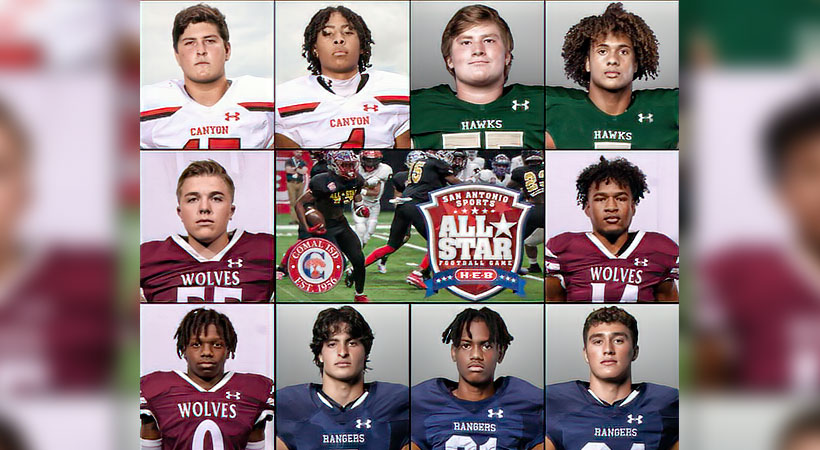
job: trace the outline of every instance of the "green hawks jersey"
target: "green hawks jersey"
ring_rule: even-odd
[[[443,84],[432,88],[411,91],[411,135],[414,148],[423,149],[484,149],[523,148],[544,149],[544,92],[542,87],[513,84],[505,87],[502,96],[488,104],[473,104],[460,100],[448,85]]]
[[[678,89],[655,89],[637,90],[633,92],[631,104],[624,113],[614,116],[602,112],[590,100],[586,91],[561,87],[546,87],[546,128],[558,149],[677,149],[679,128],[678,117]]]

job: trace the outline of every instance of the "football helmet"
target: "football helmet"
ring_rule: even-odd
[[[495,156],[491,163],[492,172],[497,178],[504,179],[510,172],[511,162],[510,158],[506,155],[502,153]]]
[[[452,168],[455,173],[459,173],[465,168],[467,163],[467,159],[464,151],[456,150],[452,151],[453,155],[451,163]]]
[[[478,156],[478,150],[466,150],[465,153],[468,159],[472,161],[473,160]]]
[[[375,170],[379,165],[382,162],[383,156],[382,152],[379,150],[366,150],[361,153],[360,158],[361,166],[366,172],[370,172]]]
[[[326,155],[329,170],[339,176],[345,179],[353,179],[358,176],[359,158],[352,150],[337,150],[333,151],[328,151]]]
[[[525,164],[539,164],[544,162],[544,158],[541,151],[535,150],[523,150],[521,154],[522,159]]]
[[[405,160],[405,164],[408,169],[416,162],[427,158],[427,154],[423,151],[419,150],[413,150],[408,153]]]

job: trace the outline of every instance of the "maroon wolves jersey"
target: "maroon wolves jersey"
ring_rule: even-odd
[[[179,303],[198,302],[269,302],[273,292],[273,256],[274,237],[266,233],[251,233],[236,230],[225,248],[211,259],[204,258],[195,251],[182,236],[174,235],[163,241],[152,241],[141,244],[140,286],[147,302],[175,302]]]
[[[654,289],[660,282],[678,278],[678,245],[669,238],[660,233],[639,231],[620,255],[613,255],[591,232],[583,233],[566,232],[552,238],[547,242],[546,255],[547,275],[560,278],[566,290],[568,301],[618,302],[655,301]]]
[[[162,450],[244,450],[253,427],[261,422],[272,419],[274,402],[272,380],[262,375],[227,372],[222,380],[210,390],[206,390],[198,385],[183,372],[154,372],[140,378],[140,415],[154,418],[162,434]]]

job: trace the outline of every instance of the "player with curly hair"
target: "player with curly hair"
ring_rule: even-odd
[[[365,382],[364,378],[374,340],[374,332],[360,312],[349,306],[323,309],[315,320],[310,348],[313,354],[313,361],[321,373],[321,383],[307,383],[284,387],[277,392],[277,450],[334,448],[330,444],[346,443],[348,447],[364,450],[398,450],[406,447],[409,440],[409,391],[405,385],[377,381]]]
[[[409,82],[406,76],[375,70],[369,70],[374,42],[370,29],[360,15],[344,6],[329,6],[315,13],[305,29],[302,55],[307,61],[310,74],[278,85],[276,89],[276,132],[273,143],[278,148],[409,148]]]
[[[546,110],[547,148],[603,149],[678,148],[678,89],[655,89],[633,90],[633,80],[653,79],[658,76],[659,58],[658,41],[653,31],[640,16],[624,10],[622,3],[610,3],[603,14],[586,17],[569,29],[565,36],[562,51],[565,73],[568,79],[581,86],[585,90],[548,86],[546,96]]]
[[[670,238],[660,233],[648,231],[628,231],[638,204],[649,190],[644,172],[624,158],[605,159],[602,155],[598,163],[588,166],[579,175],[576,182],[578,203],[591,222],[593,232],[566,232],[553,237],[547,242],[545,258],[547,266],[546,291],[548,301],[615,302],[678,301],[676,282],[678,275],[678,245]]]

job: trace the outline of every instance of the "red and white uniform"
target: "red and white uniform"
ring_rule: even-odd
[[[593,233],[562,233],[550,239],[547,243],[545,255],[548,276],[557,276],[565,287],[568,301],[617,302],[656,301],[654,287],[665,281],[678,279],[678,245],[662,233],[639,231],[625,250],[618,255],[613,254],[598,239]]]
[[[359,167],[359,174],[365,179],[365,183],[368,184],[368,180],[377,179],[378,194],[374,195],[366,195],[367,188],[362,188],[362,199],[365,206],[369,208],[370,214],[368,218],[360,217],[354,213],[353,217],[355,226],[355,230],[363,245],[367,243],[369,239],[375,232],[380,211],[380,200],[384,193],[384,189],[387,182],[393,175],[393,171],[391,167],[385,163],[381,163],[372,171],[367,172],[361,164]]]
[[[143,297],[149,302],[174,302],[178,303],[199,302],[217,303],[232,302],[269,302],[273,296],[274,278],[274,237],[266,233],[248,233],[238,229],[233,234],[227,246],[212,258],[206,258],[198,254],[182,236],[174,235],[162,241],[144,242],[140,247],[140,285]]]
[[[251,430],[258,424],[273,418],[274,392],[272,380],[262,375],[228,372],[218,384],[207,390],[198,385],[184,373],[179,371],[166,372],[162,371],[143,376],[140,380],[140,416],[153,416],[162,434],[162,450],[204,450],[208,449],[245,450]]]
[[[205,106],[196,102],[186,93],[183,80],[169,80],[140,88],[140,147],[144,149],[262,149],[272,147],[274,118],[273,83],[272,79],[249,76],[233,78],[228,89],[220,100],[212,106]]]
[[[284,83],[276,87],[277,100],[275,132],[290,139],[303,148],[390,148],[394,146],[396,137],[409,130],[409,82],[406,76],[376,70],[363,73],[356,93],[348,97],[335,94],[323,86],[316,75],[305,76]]]

